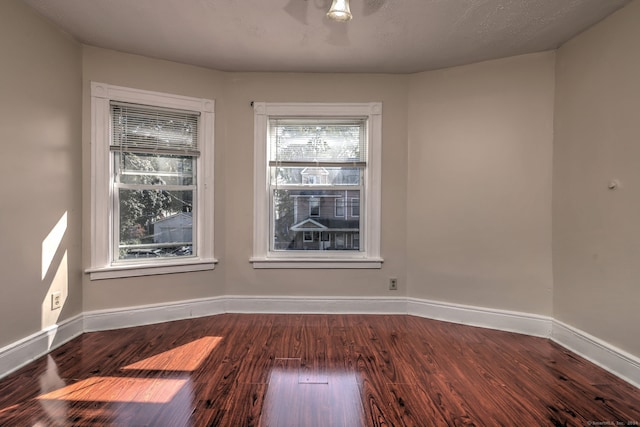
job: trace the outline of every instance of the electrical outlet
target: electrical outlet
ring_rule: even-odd
[[[51,294],[51,310],[53,310],[60,309],[62,304],[62,295],[60,291],[56,291]]]
[[[395,278],[390,278],[389,281],[389,290],[397,290],[397,279]]]

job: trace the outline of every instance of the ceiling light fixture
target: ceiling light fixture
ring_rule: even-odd
[[[349,0],[334,0],[329,10],[326,15],[331,19],[337,21],[344,22],[348,21],[352,19],[352,15],[350,11],[349,4]]]

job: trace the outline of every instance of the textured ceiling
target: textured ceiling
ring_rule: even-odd
[[[553,49],[626,4],[631,0],[351,0],[352,21],[345,23],[331,22],[325,15],[331,0],[23,0],[84,44],[227,71],[353,72],[408,73],[441,68],[514,55]]]

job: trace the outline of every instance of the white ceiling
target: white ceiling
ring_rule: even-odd
[[[441,68],[514,55],[553,49],[626,4],[631,0],[351,0],[352,21],[345,23],[331,22],[325,15],[332,0],[23,0],[84,44],[227,71],[350,72],[407,73]]]

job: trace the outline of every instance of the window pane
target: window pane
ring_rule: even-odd
[[[309,212],[309,216],[314,217],[319,217],[320,213],[320,199],[316,197],[312,197],[308,199]]]
[[[360,203],[359,198],[355,198],[351,199],[351,201],[352,205],[351,214],[353,217],[357,217],[360,216]]]
[[[336,202],[339,206],[346,200],[360,199],[360,190],[311,190],[305,189],[293,190],[273,189],[273,205],[272,216],[274,235],[271,249],[276,251],[299,250],[313,251],[342,250],[359,251],[359,237],[360,227],[360,218],[351,216],[345,217],[336,217]]]
[[[360,185],[362,169],[358,168],[336,167],[271,167],[271,185],[279,185]]]
[[[345,208],[344,210],[345,203],[345,199],[341,197],[341,198],[336,199],[335,216],[338,217],[344,217],[345,215]]]
[[[182,185],[195,185],[195,169],[196,159],[191,156],[170,155],[162,154],[148,154],[125,152],[121,153],[117,152],[115,158],[117,168],[120,172],[118,176],[120,182],[126,184]]]
[[[119,189],[119,196],[119,244],[118,259],[152,258],[182,256],[189,256],[193,254],[193,216],[192,207],[194,191],[139,190]]]

